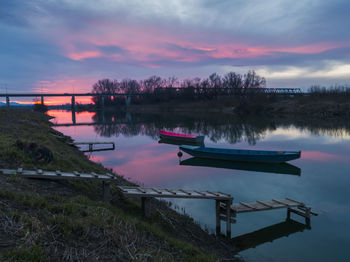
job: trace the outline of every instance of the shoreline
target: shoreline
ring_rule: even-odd
[[[216,261],[220,259],[228,258],[239,261],[235,256],[234,246],[227,239],[208,234],[188,216],[180,214],[173,210],[163,201],[152,200],[152,215],[150,219],[143,217],[139,202],[127,199],[116,189],[116,185],[130,185],[131,183],[118,175],[116,184],[111,186],[113,199],[110,204],[102,202],[102,192],[100,183],[85,181],[64,181],[28,179],[0,174],[0,192],[2,209],[0,211],[0,258],[6,260],[22,259],[28,261],[64,260],[68,257],[83,260],[93,256],[100,257],[102,261],[115,260],[128,261],[132,259],[152,261],[157,260]],[[91,161],[78,149],[68,144],[71,139],[52,128],[47,115],[26,110],[0,109],[1,135],[0,139],[3,144],[0,154],[0,168],[16,168],[88,172],[104,173],[112,172],[101,165]],[[53,153],[53,159],[48,162],[37,161],[32,155],[18,146],[18,139],[25,145],[32,143],[48,148]],[[59,140],[56,135],[64,136]],[[126,239],[120,238],[121,234]],[[134,243],[132,248],[129,243]],[[4,226],[10,222],[10,226]]]

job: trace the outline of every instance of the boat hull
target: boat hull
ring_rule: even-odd
[[[248,150],[227,149],[223,149],[202,147],[180,146],[180,150],[181,150],[195,157],[213,159],[233,161],[253,162],[266,163],[281,163],[289,161],[300,158],[301,154],[300,150],[299,152],[272,151]]]
[[[166,132],[162,131],[157,132],[159,133],[160,138],[166,140],[179,141],[183,141],[188,143],[199,144],[204,142],[204,136],[196,136],[186,135],[175,133]]]
[[[254,162],[234,161],[230,161],[214,159],[192,157],[190,158],[179,162],[180,165],[191,166],[203,167],[218,168],[226,169],[247,171],[269,173],[294,175],[301,176],[301,169],[293,165],[286,163],[264,163]]]

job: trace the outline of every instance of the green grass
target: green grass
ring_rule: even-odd
[[[63,260],[63,254],[71,252],[71,247],[80,250],[86,246],[103,256],[108,254],[113,257],[111,253],[121,255],[120,260],[130,260],[132,255],[136,260],[167,261],[179,260],[186,261],[217,261],[216,257],[205,253],[193,244],[179,239],[176,230],[172,229],[158,216],[153,214],[151,219],[144,219],[140,206],[122,196],[114,184],[110,186],[116,199],[112,204],[102,202],[102,183],[98,181],[90,181],[80,180],[64,181],[57,184],[64,191],[56,190],[45,190],[45,181],[27,180],[14,175],[0,178],[10,186],[2,186],[0,180],[0,200],[7,203],[0,211],[0,231],[2,221],[8,220],[10,226],[6,226],[9,235],[16,244],[9,248],[0,250],[0,260],[9,261],[45,261],[49,258],[55,260]],[[110,171],[98,164],[92,162],[79,150],[64,143],[55,137],[51,135],[52,130],[45,115],[21,110],[0,110],[0,163],[3,168],[13,168],[36,169],[87,172],[105,173]],[[28,154],[14,146],[17,138],[26,143],[34,143],[45,146],[51,150],[55,159],[50,163],[36,163]],[[78,252],[77,260],[88,259]],[[56,247],[47,243],[59,243]],[[100,247],[101,243],[107,243],[105,247]],[[52,253],[52,248],[57,250],[55,254]]]

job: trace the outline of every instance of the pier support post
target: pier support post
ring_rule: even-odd
[[[111,200],[110,184],[110,182],[108,181],[103,181],[103,200],[106,202],[110,202]]]
[[[44,96],[41,96],[41,105],[44,105]]]
[[[144,216],[148,218],[149,216],[150,218],[150,200],[152,200],[148,197],[141,197],[141,204],[144,215]]]
[[[305,222],[308,228],[311,228],[310,220],[310,216],[311,208],[306,208],[305,211]]]
[[[10,100],[9,96],[6,96],[6,105],[9,109],[10,105]]]
[[[231,238],[231,208],[232,200],[227,200],[225,201],[226,209],[226,229],[227,237]]]
[[[287,215],[286,220],[290,220],[291,212],[291,210],[288,206],[287,211]]]
[[[216,216],[216,235],[220,235],[221,233],[221,227],[220,212],[220,200],[216,200],[215,202]]]

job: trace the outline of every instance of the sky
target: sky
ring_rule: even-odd
[[[156,75],[166,78],[174,76],[180,79],[199,77],[204,79],[212,73],[223,75],[231,71],[243,74],[252,69],[267,79],[267,87],[297,87],[306,89],[312,85],[350,85],[350,0],[305,0],[301,1],[281,0],[127,0],[0,0],[0,93],[39,92],[89,92],[95,82],[102,78],[119,79],[130,78],[140,80]]]

